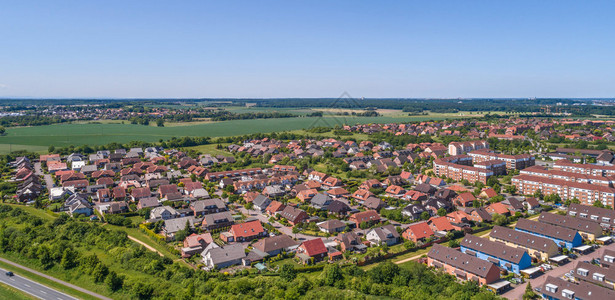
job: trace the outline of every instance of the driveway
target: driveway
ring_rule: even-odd
[[[533,288],[542,287],[545,281],[548,276],[560,277],[575,267],[578,261],[590,261],[595,258],[599,258],[605,249],[615,250],[615,243],[612,243],[609,245],[601,247],[586,255],[580,256],[576,259],[571,261],[565,265],[555,268],[551,271],[547,271],[542,275],[536,278],[530,280],[531,284]],[[501,295],[502,296],[508,299],[521,299],[526,287],[527,283],[524,283],[512,289]]]
[[[45,174],[42,169],[41,164],[40,162],[36,162],[34,165],[35,170],[35,174],[39,176],[43,176],[44,179],[46,184],[47,189],[50,191],[50,189],[54,186],[54,182],[51,175],[49,174]]]

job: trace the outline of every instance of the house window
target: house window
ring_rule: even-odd
[[[588,274],[588,270],[580,268],[577,269],[577,274],[583,276],[587,276]]]
[[[592,214],[591,219],[595,221],[598,220],[598,216],[594,215],[593,216]]]

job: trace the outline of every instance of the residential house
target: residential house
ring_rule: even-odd
[[[262,212],[264,212],[271,202],[271,201],[268,196],[262,195],[257,195],[252,202],[254,206],[254,208],[259,210]]]
[[[428,266],[440,269],[452,275],[461,280],[471,280],[475,281],[481,286],[489,284],[498,281],[500,278],[500,270],[495,264],[444,246],[435,243],[427,255],[427,262]]]
[[[303,263],[309,263],[313,259],[314,262],[320,262],[323,258],[327,256],[328,251],[322,239],[318,238],[310,240],[301,243],[297,249],[297,257],[302,260]]]
[[[280,215],[288,221],[293,226],[299,223],[301,223],[308,219],[308,216],[306,212],[300,209],[291,206],[287,206],[281,211]]]
[[[558,246],[567,248],[569,250],[575,247],[582,245],[583,240],[576,230],[563,227],[522,218],[517,221],[515,228],[515,230],[525,232],[534,235],[547,238],[553,240]]]
[[[428,238],[434,235],[433,231],[430,227],[427,222],[416,223],[412,224],[405,229],[402,234],[402,237],[408,240],[410,240],[416,243],[424,241]]]
[[[161,207],[156,207],[151,210],[149,218],[153,220],[166,220],[180,217],[180,214],[173,208],[169,206],[159,206]]]
[[[243,245],[241,244],[235,244],[220,246],[214,243],[210,243],[204,250],[201,254],[203,262],[206,268],[211,269],[221,269],[240,264],[246,256]]]
[[[526,250],[528,254],[538,260],[547,261],[552,257],[559,255],[559,248],[553,240],[508,228],[500,226],[494,226],[489,235],[489,239],[493,241],[501,242],[509,246]]]
[[[340,233],[334,240],[339,243],[342,252],[351,251],[361,252],[365,251],[367,247],[363,244],[360,237],[354,232],[350,232],[346,233]]]
[[[399,234],[393,225],[384,225],[386,226],[377,227],[372,229],[368,231],[366,235],[366,239],[373,244],[379,245],[382,244],[386,244],[389,246],[399,243],[400,239],[400,235]]]
[[[209,231],[220,228],[228,227],[234,224],[234,220],[230,212],[225,211],[225,212],[214,213],[205,215],[202,222],[202,228]]]
[[[253,244],[254,248],[271,256],[277,255],[283,252],[288,252],[296,249],[300,244],[287,235],[281,235],[269,237],[259,240]]]
[[[319,227],[320,231],[327,233],[336,233],[344,231],[344,230],[348,225],[345,223],[339,220],[335,219],[331,219],[326,221],[318,223],[317,224],[318,228]]]
[[[531,267],[532,260],[529,254],[521,248],[510,247],[503,243],[492,241],[486,238],[470,235],[466,235],[464,239],[460,243],[460,250],[464,253],[490,262],[495,264],[500,268],[519,275],[521,270]]]
[[[213,239],[210,233],[206,233],[200,234],[193,233],[185,239],[183,243],[183,247],[181,250],[181,254],[183,258],[188,258],[196,254],[201,253],[209,244],[213,243]]]
[[[247,222],[233,225],[232,225],[229,232],[233,238],[234,241],[239,242],[249,241],[258,238],[265,236],[266,232],[262,226],[261,221],[257,220]]]
[[[365,223],[369,226],[376,224],[380,222],[380,216],[377,211],[371,210],[366,210],[368,211],[359,212],[354,214],[349,217],[349,221],[353,222],[355,223],[357,228],[360,228],[361,223]]]

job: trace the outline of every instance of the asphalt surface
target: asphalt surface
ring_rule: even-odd
[[[6,270],[0,269],[2,273],[0,275],[2,282],[42,299],[55,299],[59,300],[70,299],[77,299],[47,287],[25,278],[18,276],[19,271],[12,277],[15,281],[12,280],[5,275]],[[24,266],[18,264],[0,257],[0,261],[26,271],[58,283],[62,285],[99,299],[108,300],[112,300],[112,299],[85,289],[70,283],[66,282]],[[24,285],[15,286],[14,283],[17,282],[17,277],[25,280],[29,282],[19,281]],[[58,297],[52,296],[48,291],[52,291],[62,296],[63,297]],[[32,294],[29,290],[38,291],[38,295]],[[39,287],[45,288],[45,290]]]
[[[0,282],[10,286],[23,292],[33,296],[42,299],[65,300],[69,300],[78,299],[48,287],[40,284],[29,279],[22,277],[17,274],[13,276],[7,276],[6,274],[7,270],[0,269],[1,274],[0,275]]]

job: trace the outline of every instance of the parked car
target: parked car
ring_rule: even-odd
[[[573,253],[569,253],[571,254],[568,254],[568,257],[572,259],[575,259],[579,257],[575,254]]]
[[[540,287],[536,287],[534,290],[539,293],[541,292],[541,288]]]

